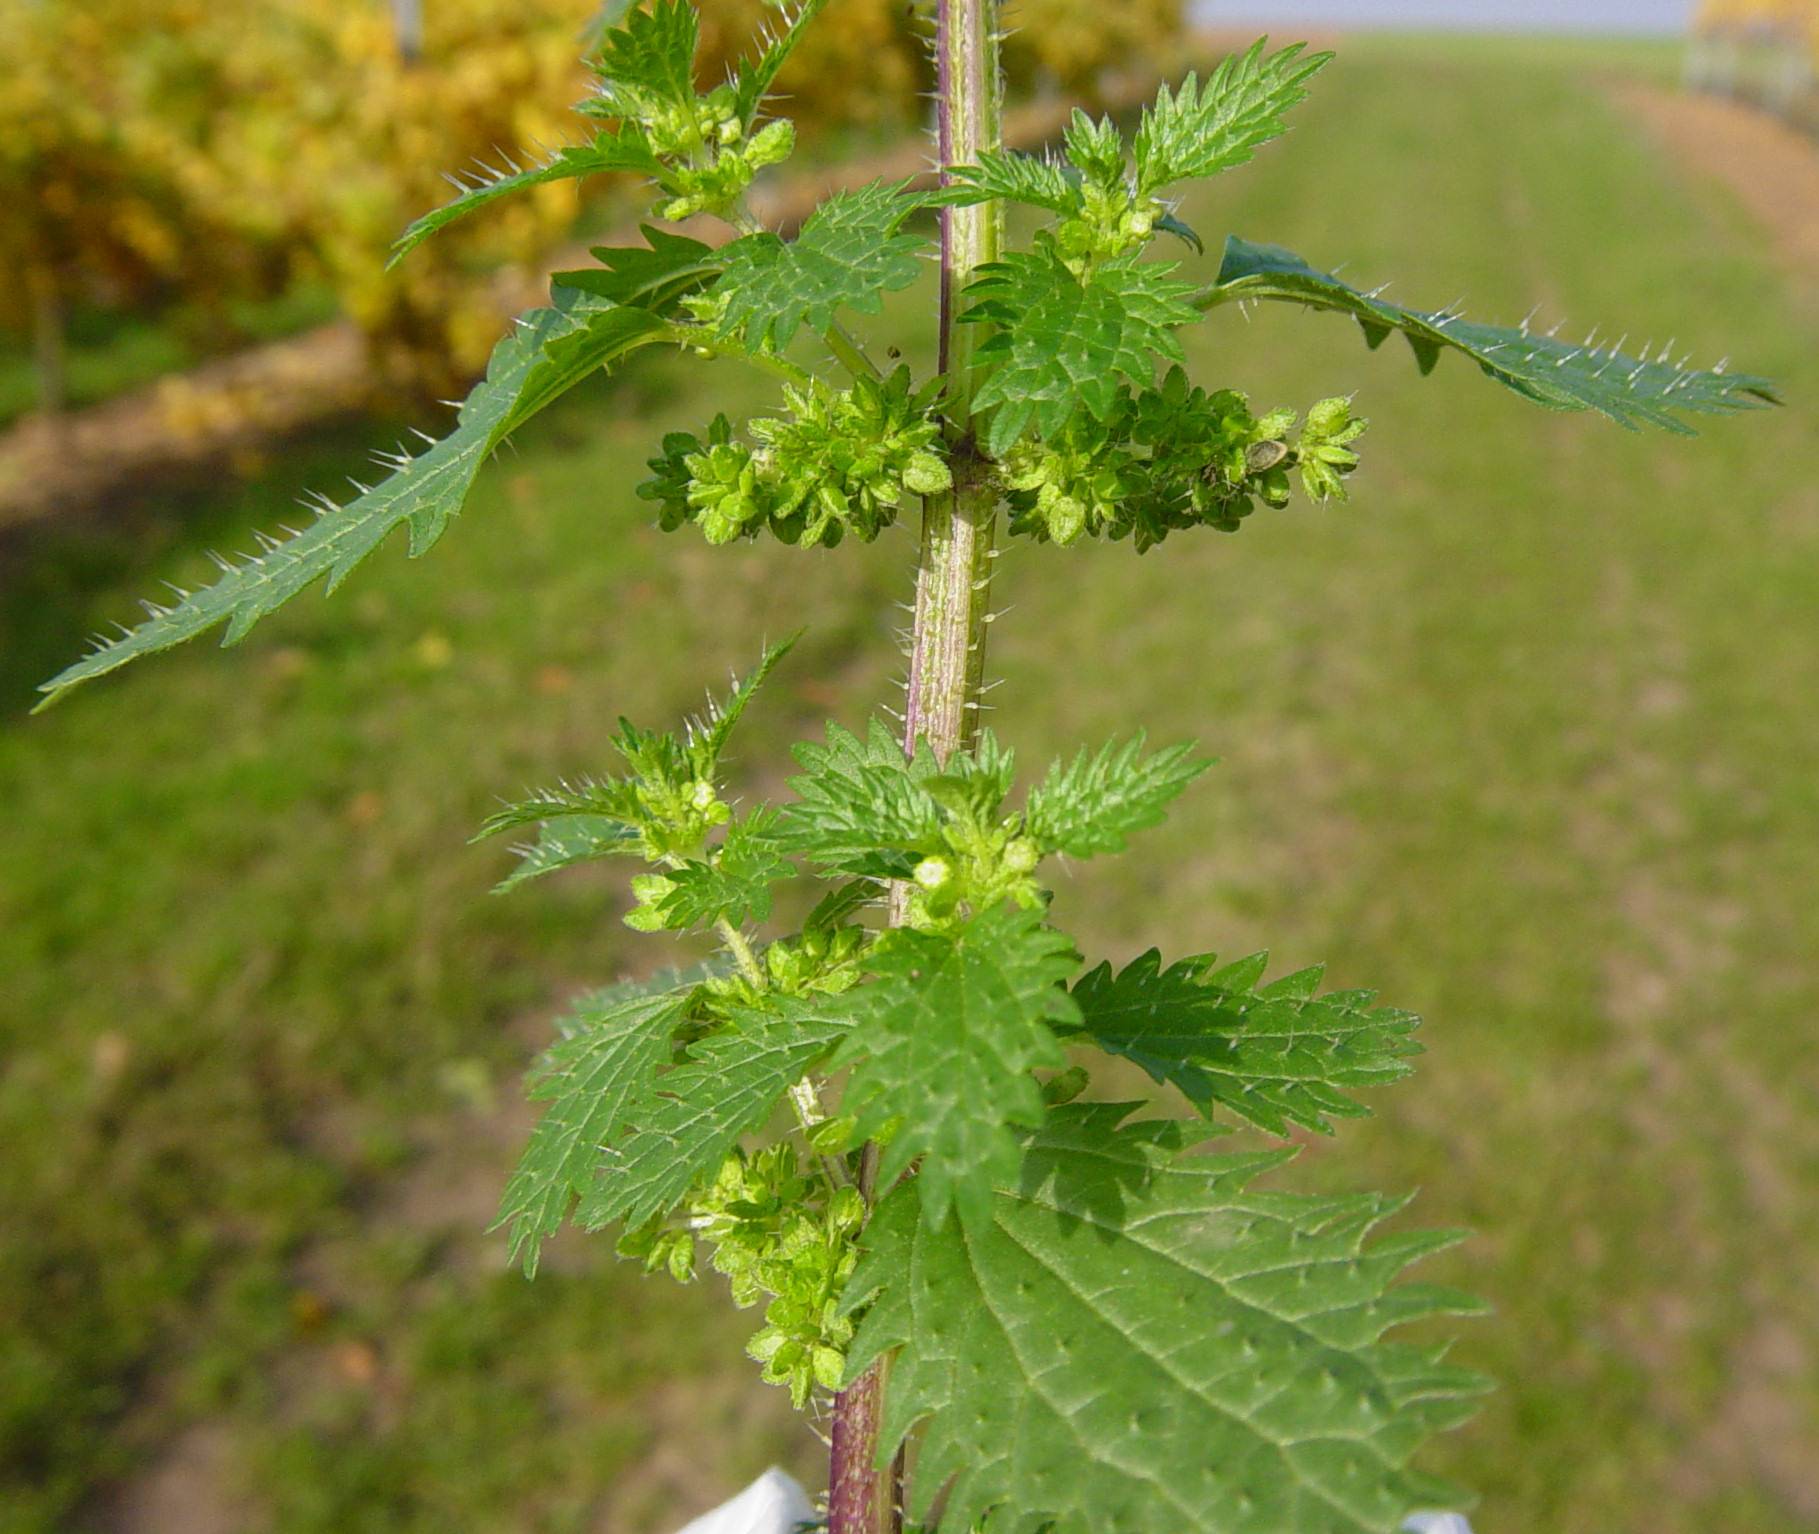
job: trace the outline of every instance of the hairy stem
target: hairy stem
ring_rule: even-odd
[[[905,713],[905,752],[924,738],[942,759],[970,744],[977,730],[998,493],[989,468],[977,452],[973,422],[978,328],[956,324],[962,291],[979,265],[998,259],[1002,241],[1002,209],[989,203],[942,212],[940,280],[940,367],[947,384],[947,441],[954,482],[951,491],[925,500]],[[1000,146],[1001,88],[997,48],[998,0],[937,0],[938,150],[943,167],[975,161],[982,150]],[[901,1528],[902,1457],[882,1469],[880,1433],[888,1365],[880,1364],[836,1397],[831,1438],[829,1534],[893,1534]],[[859,1189],[869,1202],[876,1191],[878,1148],[869,1144],[862,1153]],[[892,900],[892,922],[903,916],[901,891]]]

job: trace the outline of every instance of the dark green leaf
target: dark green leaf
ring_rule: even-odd
[[[1228,242],[1217,284],[1200,300],[1204,306],[1235,300],[1263,299],[1293,302],[1353,314],[1373,348],[1396,329],[1405,334],[1423,372],[1431,370],[1442,348],[1468,355],[1489,376],[1535,403],[1557,410],[1596,410],[1632,430],[1648,424],[1683,436],[1692,434],[1679,413],[1726,413],[1780,402],[1770,381],[1716,369],[1701,371],[1670,361],[1667,351],[1651,360],[1630,355],[1590,337],[1580,345],[1518,329],[1471,324],[1454,313],[1413,311],[1358,291],[1280,247],[1251,244],[1234,237]]]
[[[1068,937],[1042,924],[1041,913],[1002,907],[974,915],[952,935],[899,930],[879,944],[868,959],[871,981],[817,1005],[852,1026],[834,1064],[853,1066],[842,1109],[858,1116],[860,1137],[873,1137],[895,1120],[897,1127],[883,1154],[880,1176],[885,1186],[921,1157],[920,1181],[929,1218],[938,1223],[952,1204],[970,1225],[985,1217],[993,1184],[1014,1177],[1023,1152],[1012,1127],[1040,1124],[1045,1106],[1032,1070],[1066,1064],[1054,1028],[1072,1025],[1078,1015],[1062,985],[1079,962]]]
[[[577,1218],[591,1230],[619,1220],[633,1227],[674,1207],[698,1177],[714,1173],[741,1137],[762,1128],[788,1090],[834,1045],[843,1030],[839,1025],[798,1010],[775,1012],[742,1011],[728,1031],[711,1035],[690,1047],[688,1061],[652,1082],[638,1101],[627,1105],[622,1116],[629,1127],[605,1156],[602,1174],[584,1193]]]
[[[1272,1134],[1286,1135],[1293,1124],[1330,1134],[1329,1116],[1362,1117],[1370,1112],[1342,1090],[1385,1084],[1409,1075],[1408,1057],[1421,1052],[1410,1036],[1420,1023],[1412,1013],[1375,1005],[1375,994],[1366,990],[1315,995],[1322,971],[1310,968],[1259,990],[1262,955],[1209,975],[1210,955],[1162,968],[1158,951],[1151,949],[1116,974],[1104,963],[1077,982],[1072,993],[1080,1010],[1082,1034],[1107,1051],[1133,1061],[1157,1080],[1175,1085],[1205,1113],[1219,1105]]]
[[[997,327],[978,351],[993,366],[975,401],[979,410],[993,409],[986,444],[993,456],[1002,456],[1031,424],[1047,439],[1059,434],[1081,407],[1103,420],[1116,400],[1122,378],[1141,384],[1151,381],[1157,358],[1183,359],[1175,328],[1198,317],[1186,301],[1192,289],[1169,278],[1174,266],[1122,258],[1100,264],[1082,282],[1068,268],[1050,245],[986,266],[968,291],[974,302],[962,319]]]
[[[944,1496],[943,1527],[976,1528],[989,1511],[994,1534],[1393,1534],[1413,1510],[1459,1504],[1457,1491],[1407,1467],[1428,1436],[1466,1420],[1486,1381],[1443,1360],[1443,1349],[1384,1342],[1385,1331],[1404,1322],[1479,1309],[1467,1295],[1393,1280],[1409,1264],[1456,1241],[1452,1233],[1418,1232],[1371,1239],[1372,1229],[1406,1202],[1375,1195],[1315,1198],[1257,1191],[1250,1185],[1288,1153],[1181,1155],[1193,1132],[1174,1122],[1118,1125],[1129,1105],[1057,1108],[1029,1145],[1018,1182],[1000,1185],[985,1223],[958,1237],[922,1211],[925,1178],[906,1180],[884,1199],[865,1233],[866,1254],[845,1295],[849,1309],[871,1303],[848,1357],[849,1380],[894,1349],[880,1463],[921,1423],[910,1516],[921,1518]]]
[[[602,266],[556,273],[554,283],[659,314],[670,314],[679,298],[706,286],[724,267],[718,252],[703,242],[644,225],[647,247],[594,247],[592,253]]]
[[[541,1241],[557,1233],[571,1206],[600,1172],[603,1147],[619,1129],[628,1104],[641,1099],[670,1057],[672,1036],[693,994],[692,988],[655,995],[616,996],[609,991],[580,996],[560,1026],[563,1037],[541,1059],[528,1082],[530,1099],[548,1103],[505,1190],[496,1226],[510,1225],[510,1261],[522,1263],[527,1276],[535,1277]]]

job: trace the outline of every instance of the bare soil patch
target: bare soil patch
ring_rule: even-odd
[[[1620,81],[1610,87],[1618,105],[1648,128],[1680,163],[1727,186],[1764,231],[1779,259],[1808,280],[1819,280],[1819,141],[1760,109],[1730,99],[1679,93],[1636,81]]]

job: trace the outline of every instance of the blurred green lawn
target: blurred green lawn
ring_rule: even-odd
[[[564,1240],[534,1286],[509,1271],[484,1226],[525,1122],[515,1079],[566,992],[674,957],[622,929],[619,873],[602,868],[491,900],[503,852],[463,841],[501,793],[599,765],[616,714],[666,721],[786,628],[811,630],[741,742],[747,790],[776,790],[790,737],[889,700],[913,534],[814,556],[660,536],[630,490],[658,433],[702,418],[699,376],[667,360],[582,394],[523,435],[440,549],[417,565],[392,549],[329,604],[307,598],[230,656],[199,649],[157,660],[27,723],[28,688],[163,576],[194,576],[199,552],[289,515],[294,490],[361,470],[357,441],[305,445],[248,488],[151,505],[122,530],[54,529],[9,552],[0,674],[0,1040],[0,1531],[660,1531],[778,1458],[812,1476],[817,1446],[737,1356],[747,1325],[711,1283],[685,1292],[614,1265],[606,1239]],[[1505,1385],[1431,1463],[1481,1489],[1480,1534],[1793,1534],[1819,1524],[1819,1218],[1819,780],[1819,506],[1807,409],[1712,425],[1692,444],[1530,411],[1454,357],[1423,382],[1398,342],[1373,355],[1338,318],[1224,312],[1192,339],[1198,377],[1277,403],[1355,389],[1375,425],[1350,507],[1257,514],[1237,537],[1185,536],[1140,561],[1125,546],[1013,550],[1004,560],[993,723],[1031,761],[1142,724],[1222,757],[1162,835],[1068,878],[1057,915],[1099,953],[1273,950],[1283,968],[1315,961],[1430,1018],[1421,1072],[1297,1171],[1303,1185],[1422,1187],[1419,1218],[1481,1233],[1432,1271],[1496,1302],[1459,1351]],[[1415,302],[1464,297],[1475,318],[1543,311],[1737,358],[1808,400],[1819,383],[1814,285],[1787,281],[1721,189],[1695,184],[1613,112],[1590,74],[1636,52],[1351,45],[1287,140],[1186,210],[1203,232],[1279,240]],[[729,411],[765,403],[768,383],[725,372]],[[893,335],[927,321],[926,293],[893,307]]]

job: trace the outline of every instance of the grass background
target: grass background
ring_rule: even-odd
[[[617,871],[589,870],[493,901],[502,852],[462,843],[500,794],[598,764],[615,715],[670,719],[773,635],[806,621],[810,633],[742,736],[747,792],[777,788],[789,738],[889,700],[913,536],[828,553],[710,548],[656,533],[630,491],[659,432],[702,418],[700,375],[667,361],[579,393],[527,432],[429,560],[388,550],[331,602],[302,600],[230,657],[201,648],[160,659],[27,723],[30,687],[137,596],[290,513],[295,490],[358,471],[358,440],[305,442],[251,482],[9,544],[0,607],[0,1220],[0,1531],[664,1531],[777,1458],[812,1477],[817,1447],[737,1355],[749,1327],[711,1283],[683,1291],[613,1264],[606,1239],[563,1240],[529,1286],[482,1231],[526,1123],[515,1080],[566,992],[675,957],[623,930]],[[1097,955],[1272,948],[1283,968],[1315,961],[1430,1018],[1419,1076],[1300,1164],[1302,1185],[1422,1187],[1419,1218],[1480,1232],[1432,1270],[1495,1301],[1459,1351],[1504,1387],[1429,1463],[1481,1490],[1480,1534],[1795,1534],[1819,1523],[1818,1105],[1819,761],[1819,515],[1808,410],[1713,424],[1692,444],[1534,412],[1451,357],[1425,382],[1397,342],[1367,354],[1348,321],[1288,313],[1219,316],[1190,339],[1196,375],[1274,405],[1352,389],[1374,424],[1351,506],[1257,514],[1238,536],[1184,536],[1142,560],[1122,546],[1009,552],[993,644],[995,726],[1032,762],[1144,723],[1159,740],[1193,735],[1223,762],[1134,854],[1072,874],[1056,913]],[[1784,273],[1721,188],[1694,182],[1608,103],[1604,71],[1663,72],[1661,51],[1379,41],[1350,44],[1287,141],[1190,203],[1202,232],[1278,240],[1414,303],[1464,296],[1474,318],[1543,311],[1737,358],[1809,401],[1819,377],[1813,276]],[[930,301],[913,292],[874,333],[915,349]],[[711,387],[731,414],[768,402],[768,383],[728,370]]]

